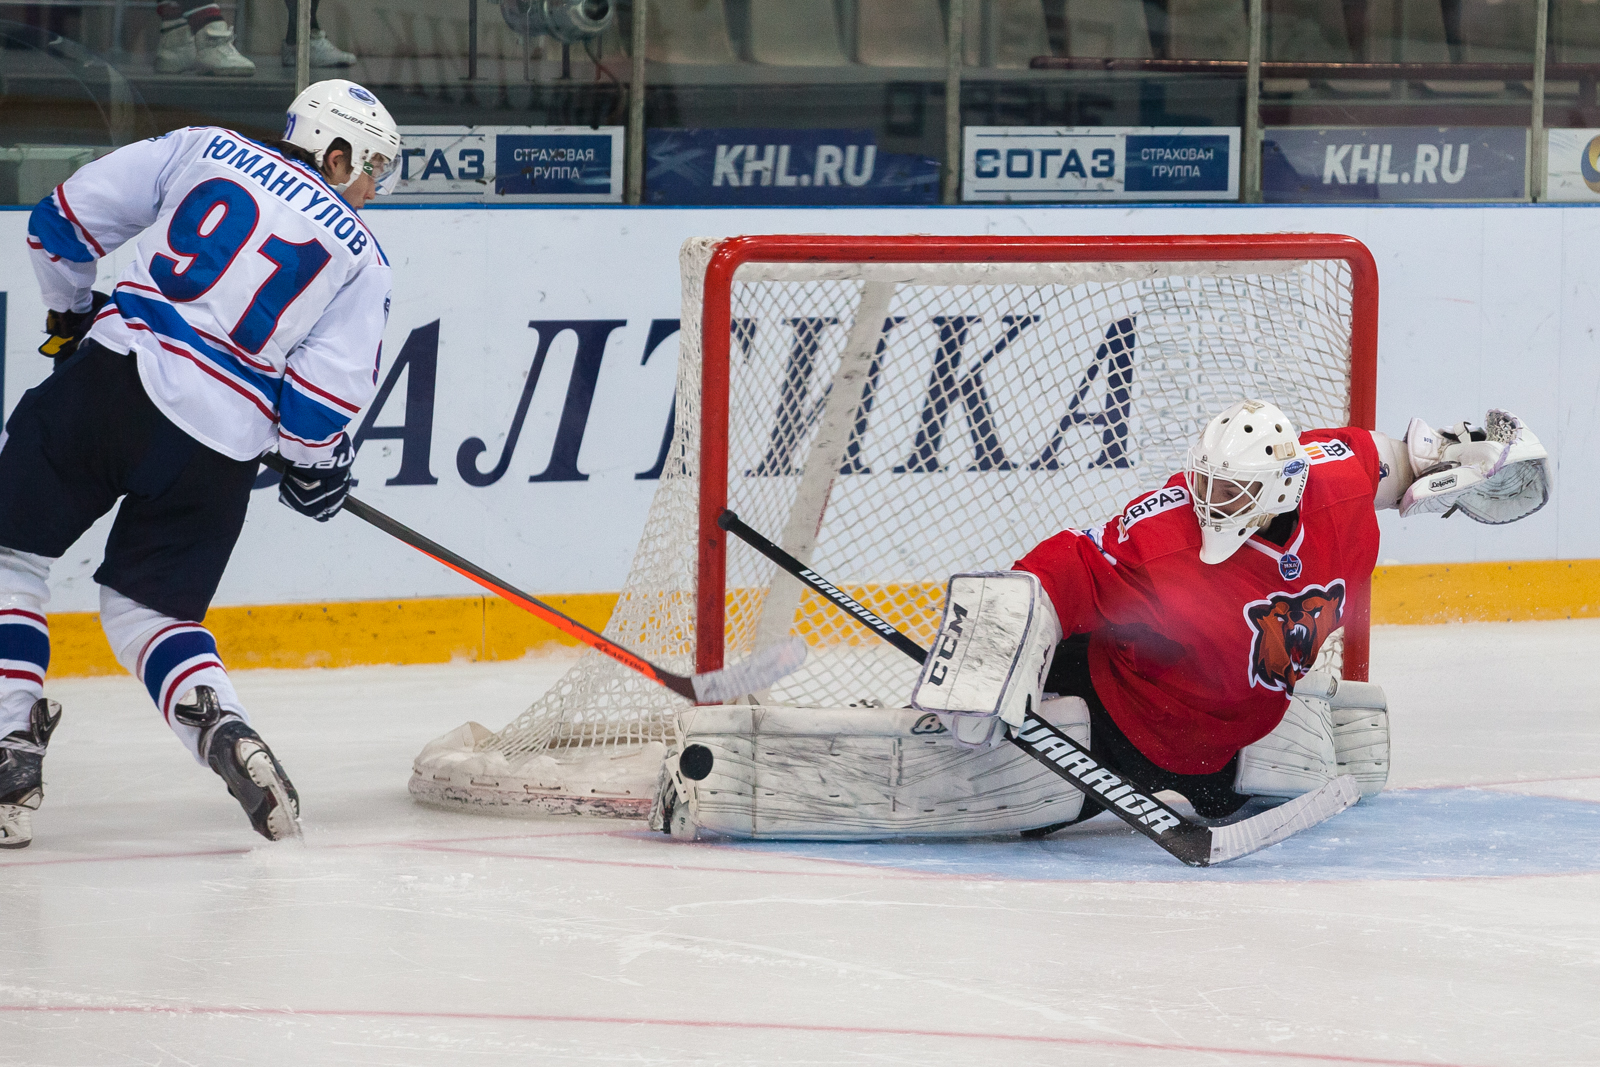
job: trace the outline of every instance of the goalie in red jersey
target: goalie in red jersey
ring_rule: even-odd
[[[1351,589],[1373,571],[1380,541],[1375,511],[1463,513],[1495,525],[1530,515],[1548,500],[1547,452],[1514,415],[1491,409],[1482,428],[1464,422],[1442,431],[1414,418],[1402,440],[1351,427],[1298,433],[1284,412],[1269,403],[1244,399],[1212,419],[1188,453],[1184,469],[1101,526],[1060,532],[1033,548],[1010,571],[953,575],[939,634],[906,708],[703,707],[679,715],[680,754],[670,757],[652,823],[679,836],[858,839],[1008,832],[1047,833],[1103,810],[1004,738],[1031,711],[1088,748],[1103,774],[1144,791],[1177,791],[1205,818],[1227,817],[1255,796],[1291,799],[1350,773],[1365,796],[1382,790],[1388,771],[1388,717],[1382,688],[1317,668],[1318,655],[1344,621]],[[1106,795],[1121,806],[1127,787]]]
[[[1479,521],[1502,524],[1533,513],[1549,496],[1544,449],[1513,415],[1491,410],[1484,430],[1465,423],[1439,432],[1414,419],[1404,440],[1350,427],[1297,433],[1286,415],[1273,405],[1247,399],[1215,417],[1189,452],[1185,469],[1156,491],[1138,497],[1102,528],[1063,531],[1038,545],[1015,565],[1038,578],[1064,634],[1042,688],[1046,693],[1079,696],[1089,705],[1091,746],[1102,762],[1151,788],[1179,791],[1205,817],[1230,815],[1254,795],[1293,797],[1342,772],[1353,772],[1367,794],[1379,792],[1387,775],[1388,731],[1383,692],[1375,685],[1338,681],[1330,671],[1311,673],[1327,638],[1341,627],[1351,588],[1372,573],[1380,543],[1375,511],[1398,506],[1403,514],[1460,509]],[[1080,819],[1099,809],[1089,801]]]

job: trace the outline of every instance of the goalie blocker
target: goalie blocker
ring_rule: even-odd
[[[912,708],[941,717],[956,742],[977,747],[997,744],[1004,736],[1003,723],[1020,729],[1028,710],[1040,707],[1051,660],[1063,633],[1054,609],[1037,576],[1023,571],[962,573],[951,576],[947,587],[945,614],[934,648],[930,651],[911,698]]]

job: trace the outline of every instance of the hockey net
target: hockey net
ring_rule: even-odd
[[[676,406],[661,476],[628,579],[604,634],[674,672],[714,669],[798,633],[810,646],[806,665],[755,700],[801,706],[903,705],[918,667],[713,524],[724,505],[924,645],[934,637],[950,572],[1003,568],[1059,529],[1097,526],[1180,468],[1185,449],[1212,415],[1241,397],[1275,402],[1303,428],[1372,424],[1377,272],[1365,247],[1348,236],[1273,235],[1254,237],[1072,238],[907,238],[761,237],[688,240],[681,251],[683,294]],[[471,723],[430,744],[418,758],[410,789],[423,801],[463,808],[637,815],[647,809],[681,698],[596,653],[588,653],[526,711],[497,734]],[[1355,581],[1343,629],[1328,640],[1318,665],[1365,678],[1368,588]]]

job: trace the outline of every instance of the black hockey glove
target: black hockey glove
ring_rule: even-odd
[[[96,315],[110,299],[109,295],[98,291],[93,291],[91,308],[85,312],[58,311],[52,310],[47,311],[46,331],[49,336],[38,350],[41,354],[52,358],[58,366],[73,355],[92,325]]]
[[[282,503],[320,522],[328,521],[341,509],[347,496],[354,452],[348,436],[342,432],[330,458],[313,465],[289,465],[280,483],[279,498]]]

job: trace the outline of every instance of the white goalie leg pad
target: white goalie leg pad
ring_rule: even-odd
[[[1329,697],[1331,719],[1338,774],[1352,774],[1365,798],[1382,792],[1387,780],[1390,762],[1390,734],[1386,696],[1381,687],[1375,684],[1341,679]]]
[[[958,743],[976,746],[998,744],[1003,734],[1002,723],[1021,728],[1027,709],[1039,707],[1051,659],[1062,634],[1058,618],[1037,577],[1025,571],[961,573],[950,577],[942,626],[913,691],[911,708],[939,715]]]
[[[1330,709],[1324,694],[1334,681],[1332,674],[1314,672],[1305,676],[1296,687],[1282,721],[1265,737],[1240,750],[1234,788],[1239,793],[1254,796],[1292,798],[1317,789],[1336,776],[1336,758]]]
[[[1298,683],[1282,721],[1270,734],[1240,751],[1234,789],[1240,793],[1256,796],[1291,798],[1311,791],[1343,773],[1354,775],[1364,797],[1380,792],[1387,780],[1389,752],[1386,700],[1381,688],[1375,684],[1341,680],[1326,672],[1311,672]]]
[[[1011,833],[1071,821],[1081,811],[1082,794],[1013,744],[976,749],[957,742],[936,714],[909,709],[706,706],[679,713],[677,744],[663,765],[662,785],[651,823],[681,839],[711,838],[856,840]],[[1082,698],[1068,697],[1046,701],[1039,714],[1087,747],[1089,739],[1089,711]]]

